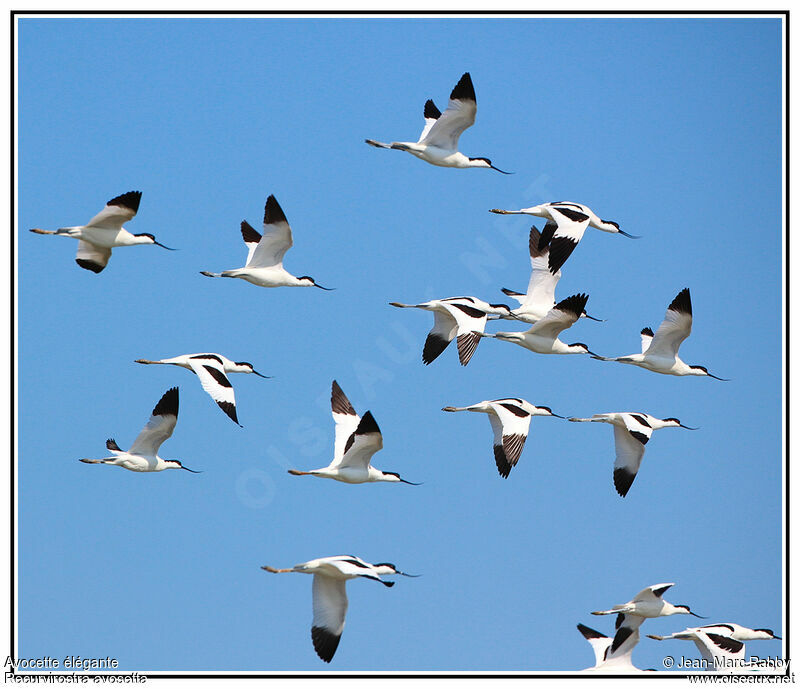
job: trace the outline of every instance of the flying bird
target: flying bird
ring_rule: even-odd
[[[401,142],[383,143],[370,139],[365,139],[366,143],[374,147],[406,151],[427,162],[438,166],[460,168],[490,168],[505,174],[512,174],[495,167],[488,158],[477,157],[473,158],[468,157],[458,151],[458,140],[463,131],[474,124],[477,107],[474,88],[469,73],[464,73],[451,93],[447,109],[442,114],[431,99],[426,102],[423,111],[425,125],[417,143]]]
[[[640,238],[620,230],[618,223],[601,219],[586,205],[570,202],[551,202],[515,211],[496,209],[491,209],[490,212],[500,214],[523,214],[547,218],[548,222],[545,226],[541,237],[540,248],[550,245],[550,250],[548,268],[554,275],[561,267],[579,243],[587,227],[593,227],[611,233],[616,233],[635,239]]]
[[[549,407],[533,405],[521,398],[503,398],[495,400],[488,400],[464,407],[446,406],[442,410],[448,412],[468,411],[486,413],[489,417],[494,433],[494,442],[493,446],[495,461],[499,474],[504,478],[508,478],[511,470],[518,462],[527,437],[532,416],[554,416],[558,418],[564,418],[552,412]]]
[[[614,653],[637,631],[645,619],[678,614],[689,614],[702,619],[702,617],[691,611],[688,605],[674,605],[663,600],[662,596],[675,583],[663,583],[650,586],[642,590],[629,602],[617,605],[608,610],[591,612],[595,615],[604,615],[613,614],[617,615],[615,626],[617,630],[609,652]]]
[[[525,295],[503,287],[502,292],[520,303],[520,307],[512,310],[512,314],[522,321],[533,324],[542,319],[555,305],[555,288],[561,277],[561,269],[553,273],[549,270],[548,263],[550,250],[549,245],[541,246],[541,239],[542,235],[536,227],[532,225],[529,236],[529,250],[531,266],[531,274]],[[581,318],[585,317],[597,321],[601,320],[588,315],[584,310],[581,314]],[[554,225],[553,221],[548,221],[547,225]]]
[[[241,233],[248,250],[247,260],[244,267],[215,273],[204,271],[199,272],[209,277],[221,277],[240,278],[260,287],[299,286],[297,287],[313,286],[328,291],[332,289],[321,286],[308,276],[296,277],[284,269],[283,264],[284,255],[293,246],[292,231],[282,210],[274,196],[270,195],[266,201],[263,222],[263,235],[258,233],[245,219],[241,224]]]
[[[178,366],[189,370],[196,374],[205,390],[228,417],[238,424],[234,389],[225,373],[252,373],[263,378],[270,378],[257,372],[249,362],[235,362],[217,353],[200,353],[196,354],[188,354],[160,360],[136,359],[135,363],[146,364],[161,364]]]
[[[574,324],[585,311],[585,306],[589,296],[585,294],[576,294],[563,300],[550,309],[544,317],[539,320],[527,331],[519,332],[498,332],[494,334],[480,333],[480,337],[490,337],[515,343],[534,352],[545,354],[593,354],[585,343],[578,343],[566,344],[558,339],[559,334]]]
[[[678,351],[684,340],[690,335],[692,327],[692,308],[689,288],[683,288],[671,302],[666,312],[665,318],[655,333],[649,328],[644,328],[641,332],[642,353],[619,357],[604,357],[593,355],[595,359],[635,365],[657,373],[679,376],[706,376],[719,380],[727,380],[710,374],[705,366],[695,365],[688,365],[679,358]]]
[[[336,381],[332,382],[331,403],[332,414],[335,424],[334,458],[328,467],[310,471],[287,470],[292,475],[310,475],[353,484],[372,482],[401,482],[413,485],[419,485],[402,479],[397,473],[378,470],[370,465],[371,457],[383,447],[382,434],[370,411],[360,418]]]
[[[62,236],[79,239],[76,262],[80,267],[98,274],[107,266],[112,248],[144,244],[153,244],[169,250],[174,250],[159,243],[152,234],[146,233],[133,234],[123,228],[123,223],[132,220],[138,212],[142,191],[131,191],[114,198],[107,202],[106,206],[85,225],[60,228],[54,231],[35,228],[29,231],[39,234]]]
[[[691,430],[697,429],[684,426],[677,418],[671,417],[663,420],[642,412],[620,412],[612,413],[595,414],[590,418],[568,418],[574,422],[600,422],[614,425],[615,448],[616,454],[613,475],[614,485],[619,495],[625,498],[639,470],[646,445],[654,430],[671,427],[679,427]]]
[[[689,628],[681,632],[666,636],[652,635],[646,635],[655,640],[677,639],[693,641],[702,656],[704,668],[709,671],[726,672],[735,669],[741,669],[745,663],[745,644],[728,633],[725,625],[714,625],[709,627]]]
[[[467,296],[433,300],[418,304],[406,304],[390,301],[390,305],[400,308],[417,308],[434,312],[434,324],[426,339],[423,349],[422,359],[426,366],[437,358],[447,347],[452,340],[456,339],[460,364],[466,366],[474,354],[488,320],[500,318],[513,318],[510,307],[504,304],[490,304],[474,297]]]
[[[312,591],[313,618],[311,632],[312,641],[317,654],[326,664],[331,661],[338,647],[345,623],[345,617],[348,605],[345,585],[347,580],[359,577],[379,582],[388,587],[393,586],[395,582],[382,580],[380,576],[397,574],[407,576],[414,576],[401,572],[391,563],[371,564],[351,555],[315,559],[283,570],[267,566],[261,568],[272,573],[296,572],[313,574]]]
[[[114,456],[101,459],[80,459],[81,462],[92,464],[104,464],[118,466],[136,472],[156,472],[168,469],[182,469],[195,473],[201,473],[184,467],[180,461],[163,459],[158,456],[158,451],[162,443],[171,436],[177,422],[179,399],[178,387],[167,390],[153,410],[150,418],[128,451],[122,451],[112,437],[106,441],[106,448],[112,452]]]

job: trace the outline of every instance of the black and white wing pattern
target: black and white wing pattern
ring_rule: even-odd
[[[344,447],[344,453],[338,465],[340,468],[351,467],[367,468],[373,455],[383,447],[382,436],[379,428],[370,411],[367,411],[359,422],[357,427],[347,440]]]
[[[419,143],[447,150],[457,150],[459,137],[463,131],[474,123],[477,108],[474,89],[469,72],[465,73],[451,92],[447,108],[436,120]]]
[[[344,457],[346,444],[358,427],[361,418],[355,411],[352,405],[336,381],[332,382],[331,399],[331,410],[335,425],[335,437],[334,458],[330,466],[338,466]]]
[[[224,370],[224,366],[220,358],[212,354],[201,354],[190,357],[189,364],[192,370],[198,377],[204,390],[208,393],[226,415],[238,424],[235,397],[233,388]]]
[[[615,449],[616,455],[613,473],[614,485],[619,495],[625,497],[633,482],[639,469],[646,445],[652,434],[653,430],[649,425],[644,415],[628,413],[622,414],[626,428],[614,425]]]
[[[568,297],[557,304],[541,319],[526,332],[544,337],[549,337],[555,340],[561,332],[575,323],[583,312],[589,296],[582,293]]]
[[[611,643],[604,653],[604,660],[608,660],[623,655],[632,650],[639,640],[639,629],[645,618],[635,615],[619,613],[616,618],[615,625],[616,633]]]
[[[590,216],[574,207],[554,205],[548,205],[548,211],[556,226],[546,225],[542,237],[542,246],[549,244],[550,249],[548,266],[551,273],[555,274],[567,260],[582,238],[584,233],[590,222]],[[552,231],[552,238],[548,237]]]
[[[111,249],[98,246],[82,239],[78,240],[78,247],[75,261],[80,267],[91,271],[95,273],[100,273],[106,266],[111,256]]]
[[[246,267],[264,267],[281,266],[284,255],[293,245],[292,231],[282,210],[274,196],[270,195],[267,200],[265,206],[263,234]]]
[[[472,357],[481,339],[480,333],[484,332],[487,320],[487,313],[469,304],[466,299],[456,298],[442,300],[442,304],[450,313],[457,325],[456,336],[460,364],[466,366]]]
[[[708,663],[711,669],[723,669],[735,667],[736,663],[742,663],[745,659],[745,644],[728,636],[701,629],[696,629],[692,639],[703,657]]]
[[[155,406],[147,423],[135,440],[127,453],[151,457],[156,456],[159,448],[164,441],[171,436],[177,422],[179,403],[179,389],[175,387],[168,390]]]
[[[641,337],[641,346],[643,355],[647,350],[652,342],[653,336],[653,332],[651,328],[645,326],[640,333]]]
[[[143,192],[137,191],[131,191],[114,198],[107,202],[105,207],[87,223],[86,227],[98,229],[106,229],[118,231],[122,227],[124,223],[132,219],[137,213],[141,198]]]
[[[604,661],[606,651],[612,643],[612,639],[593,629],[585,625],[579,623],[577,626],[578,630],[592,647],[595,657],[595,664],[598,665]]]
[[[423,114],[424,114],[425,124],[421,134],[419,138],[418,143],[422,142],[438,119],[441,115],[441,113],[432,100],[429,99],[425,104]]]
[[[262,237],[246,220],[243,220],[240,226],[243,239],[248,249],[248,255],[245,265],[249,265],[254,252]]]
[[[455,336],[458,329],[458,324],[454,316],[450,312],[434,311],[434,324],[427,337],[423,347],[422,360],[427,366],[438,357],[446,348]]]
[[[673,358],[677,355],[680,345],[691,334],[692,322],[692,309],[689,288],[684,288],[671,302],[666,312],[665,317],[655,334],[646,352],[648,356],[656,357]]]
[[[312,591],[312,597],[313,617],[311,635],[314,648],[318,656],[325,662],[330,663],[338,647],[345,623],[345,617],[348,605],[345,584],[345,580],[316,574],[313,576]]]
[[[531,415],[521,407],[522,401],[518,399],[510,398],[489,402],[493,413],[489,413],[489,417],[494,433],[494,442],[493,447],[496,464],[499,474],[504,478],[508,478],[511,470],[517,463],[521,455],[530,427]]]
[[[531,273],[527,290],[522,305],[524,309],[545,312],[555,304],[555,288],[561,276],[561,270],[551,272],[549,268],[549,259],[550,249],[548,245],[542,246],[542,239],[544,232],[540,233],[536,227],[532,225],[529,236],[529,249],[531,265]],[[545,226],[545,232],[548,228],[555,230],[556,224],[549,219]]]

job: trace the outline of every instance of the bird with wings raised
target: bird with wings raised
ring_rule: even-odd
[[[112,248],[145,244],[156,245],[169,250],[171,249],[158,242],[152,234],[146,233],[132,234],[123,227],[124,223],[133,219],[137,213],[142,195],[142,191],[131,191],[114,198],[107,202],[106,206],[85,225],[60,228],[54,231],[35,228],[29,231],[39,234],[62,236],[79,239],[76,262],[80,267],[95,273],[101,272],[107,265],[111,255]]]
[[[248,250],[247,260],[244,267],[215,273],[207,271],[200,271],[204,276],[215,277],[239,278],[258,286],[265,287],[298,286],[313,286],[325,290],[331,290],[318,284],[309,276],[296,277],[283,267],[283,259],[286,253],[293,245],[292,231],[284,213],[274,196],[270,195],[265,204],[263,223],[263,234],[259,234],[245,219],[240,226],[242,236]]]
[[[79,461],[90,464],[103,464],[121,467],[136,472],[156,472],[168,469],[183,469],[194,473],[198,473],[182,465],[181,461],[163,459],[158,456],[159,449],[163,442],[171,436],[177,423],[179,400],[179,392],[177,387],[168,390],[155,406],[147,423],[135,440],[132,446],[126,452],[121,449],[112,437],[106,441],[106,448],[112,452],[112,456],[100,459],[92,459],[84,458]]]
[[[425,104],[423,111],[425,124],[418,142],[400,142],[384,143],[365,138],[366,143],[375,147],[405,151],[431,164],[438,166],[460,168],[490,168],[505,174],[510,174],[494,166],[488,158],[480,157],[468,157],[458,151],[458,140],[463,131],[474,124],[477,109],[475,92],[469,72],[463,74],[460,80],[452,90],[446,110],[442,114],[430,98]]]
[[[402,479],[397,473],[380,471],[371,465],[371,457],[383,447],[382,433],[369,410],[361,418],[355,411],[352,405],[336,381],[332,382],[331,401],[331,410],[335,425],[334,457],[331,463],[326,467],[310,471],[288,470],[291,475],[310,475],[353,484],[372,482],[400,482],[412,485],[418,485]]]
[[[709,373],[706,367],[698,365],[689,365],[682,361],[678,355],[679,348],[692,331],[692,306],[689,288],[683,288],[673,300],[667,309],[664,319],[654,335],[650,328],[644,328],[641,332],[642,353],[638,353],[620,357],[604,357],[593,355],[594,359],[630,364],[658,373],[679,376],[706,376],[719,380],[726,380]]]
[[[512,314],[518,319],[532,324],[544,318],[555,305],[555,288],[561,277],[561,269],[554,273],[549,270],[549,258],[550,246],[542,242],[542,237],[547,233],[549,225],[554,225],[553,221],[548,221],[542,233],[533,225],[529,234],[529,251],[531,267],[531,272],[526,293],[521,293],[505,288],[500,291],[520,303],[520,307],[512,310]],[[597,321],[601,320],[588,315],[584,310],[580,317]]]

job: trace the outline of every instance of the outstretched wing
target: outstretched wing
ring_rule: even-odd
[[[335,424],[335,439],[334,458],[330,466],[336,466],[340,464],[345,452],[345,445],[350,437],[357,429],[361,418],[355,411],[352,405],[336,381],[332,382],[331,399],[331,406],[332,414]]]
[[[576,294],[565,299],[557,304],[541,319],[532,326],[527,332],[545,337],[557,338],[560,333],[575,323],[583,312],[588,299],[588,294]]]
[[[111,255],[111,249],[97,246],[80,238],[78,243],[78,247],[75,261],[80,267],[91,271],[95,273],[101,272],[107,264]]]
[[[511,470],[517,463],[521,455],[529,429],[531,417],[513,398],[490,402],[490,406],[494,413],[490,413],[489,417],[494,433],[494,443],[493,450],[498,471],[503,478],[507,478]]]
[[[424,113],[425,125],[419,138],[418,143],[422,142],[438,119],[441,115],[441,113],[432,100],[429,99],[425,104],[424,109]]]
[[[87,223],[86,227],[90,227],[100,229],[119,230],[124,223],[132,219],[137,213],[141,198],[142,192],[138,191],[131,191],[114,198],[107,202],[105,207]]]
[[[563,206],[552,206],[547,207],[552,219],[556,224],[555,232],[549,242],[550,253],[548,266],[551,273],[555,274],[569,257],[580,241],[589,224],[590,216],[574,208]],[[545,236],[552,229],[545,226]]]
[[[474,306],[456,298],[442,300],[442,304],[456,321],[457,327],[456,336],[460,363],[466,367],[473,355],[481,338],[480,333],[484,332],[487,320],[487,314]]]
[[[665,592],[675,584],[673,583],[662,583],[660,584],[652,585],[642,590],[634,597],[633,601],[660,601]]]
[[[685,288],[673,299],[666,312],[665,317],[655,334],[648,348],[645,353],[650,356],[673,358],[677,355],[680,345],[691,334],[692,320],[692,311],[689,288]]]
[[[427,337],[423,349],[422,358],[426,366],[436,359],[446,348],[455,336],[458,329],[458,324],[454,316],[449,311],[446,313],[438,310],[434,312],[434,324]]]
[[[293,245],[292,232],[287,220],[280,206],[274,196],[270,194],[265,205],[263,234],[248,263],[247,267],[269,267],[282,265],[282,261],[285,254]]]
[[[617,491],[622,497],[626,495],[635,478],[640,466],[646,444],[652,435],[652,427],[639,423],[626,413],[623,417],[626,425],[625,429],[614,424],[615,448],[616,454],[613,473],[614,484]]]
[[[469,72],[465,73],[451,92],[447,109],[439,116],[428,131],[426,136],[419,141],[419,143],[448,150],[457,150],[459,137],[463,131],[474,123],[477,108],[474,89]]]
[[[561,270],[551,273],[549,266],[549,246],[540,247],[542,235],[536,227],[532,225],[529,237],[529,249],[531,264],[531,274],[526,294],[522,302],[523,309],[537,311],[545,313],[555,305],[555,288],[561,276]],[[556,225],[549,219],[545,227],[551,226],[554,230]]]
[[[245,265],[249,265],[256,248],[263,236],[255,230],[247,221],[243,220],[240,226],[243,239],[248,249],[248,255]]]
[[[357,428],[348,439],[345,445],[344,454],[339,464],[340,468],[350,467],[367,469],[373,455],[383,447],[382,435],[371,413],[367,411],[358,424]]]
[[[336,652],[344,626],[348,603],[345,586],[345,580],[333,578],[315,573],[313,577],[312,590],[312,597],[313,617],[311,633],[313,645],[318,656],[325,662],[330,662]]]
[[[194,356],[188,361],[191,368],[198,377],[204,389],[228,417],[238,424],[234,391],[233,387],[226,375],[223,366],[218,357],[200,357]]]
[[[175,387],[168,390],[162,397],[154,408],[149,420],[137,437],[128,451],[129,453],[152,457],[156,455],[161,444],[171,436],[177,422],[179,402],[179,389]]]

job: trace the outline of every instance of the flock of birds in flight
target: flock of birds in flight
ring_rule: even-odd
[[[563,267],[589,227],[631,238],[616,222],[601,219],[586,205],[570,202],[550,202],[516,210],[491,209],[496,214],[523,214],[546,219],[543,229],[531,228],[529,238],[531,273],[526,293],[501,290],[520,304],[514,309],[505,304],[492,304],[471,296],[437,299],[417,304],[391,302],[391,306],[432,311],[435,320],[423,346],[422,359],[426,365],[434,361],[455,338],[460,363],[466,367],[483,337],[511,342],[539,354],[588,354],[594,359],[634,365],[663,375],[716,377],[703,366],[686,364],[677,353],[692,329],[692,310],[689,288],[682,289],[668,306],[664,320],[655,332],[645,327],[641,332],[641,352],[619,357],[599,357],[583,343],[566,344],[558,337],[581,317],[599,321],[586,312],[588,294],[578,293],[556,302],[555,291]],[[317,558],[284,570],[264,565],[265,571],[313,573],[312,593],[313,603],[312,642],[320,659],[331,662],[344,627],[347,604],[345,581],[363,577],[392,587],[381,575],[407,575],[389,563],[372,564],[352,555]],[[370,410],[360,417],[336,381],[332,381],[331,410],[335,425],[334,457],[328,467],[308,471],[288,470],[293,476],[309,475],[348,483],[397,482],[418,485],[370,465],[373,455],[383,447],[382,434]],[[476,100],[470,74],[465,72],[451,93],[447,109],[441,113],[430,99],[424,105],[425,125],[418,141],[383,143],[367,138],[366,143],[374,147],[405,151],[435,166],[461,168],[490,168],[507,175],[484,157],[471,158],[458,151],[459,136],[475,122]],[[293,246],[292,229],[274,195],[266,201],[261,235],[245,220],[239,227],[248,252],[244,267],[219,272],[200,271],[212,278],[240,278],[260,287],[311,286],[328,291],[309,276],[296,277],[283,267],[284,255]],[[613,673],[635,671],[630,654],[639,640],[638,628],[646,618],[692,613],[687,606],[667,604],[661,597],[672,584],[659,584],[643,589],[632,601],[592,615],[617,614],[613,638],[579,624],[578,629],[593,647],[597,663],[588,671]],[[35,232],[78,239],[76,262],[82,268],[99,274],[107,266],[113,248],[151,243],[171,251],[148,233],[132,234],[123,227],[138,211],[142,192],[133,190],[114,198],[85,225],[49,230],[31,229]],[[171,435],[177,422],[179,399],[177,386],[162,395],[147,423],[126,452],[111,438],[105,443],[112,456],[80,462],[117,466],[140,473],[180,468],[198,474],[178,461],[158,457],[159,448]],[[471,411],[488,414],[494,435],[493,448],[498,474],[506,479],[521,456],[533,415],[566,418],[520,398],[513,397],[442,408],[447,412]],[[639,470],[644,450],[654,430],[673,426],[695,431],[674,418],[661,419],[643,412],[598,413],[588,418],[569,417],[570,422],[599,422],[614,425],[615,455],[613,482],[618,494],[625,498]],[[238,424],[234,392],[227,373],[250,373],[266,378],[248,362],[235,362],[217,353],[196,353],[157,360],[137,359],[136,363],[180,366],[195,373],[204,389],[231,420]],[[692,639],[712,669],[722,665],[719,659],[744,661],[744,640],[777,638],[770,629],[753,630],[729,622],[690,629],[653,639]],[[500,319],[521,321],[532,326],[526,331],[485,333],[487,321]]]

